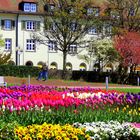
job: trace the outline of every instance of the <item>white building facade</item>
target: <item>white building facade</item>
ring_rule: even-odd
[[[15,3],[11,0],[5,0],[5,2],[1,3],[0,1],[0,34],[5,42],[5,47],[1,49],[5,52],[10,52],[12,53],[11,60],[14,64],[19,65],[29,65],[36,66],[42,63],[46,62],[48,63],[48,67],[51,68],[62,69],[63,67],[63,55],[61,51],[55,50],[56,44],[57,46],[56,42],[49,42],[45,45],[35,41],[32,37],[33,33],[36,33],[42,31],[43,33],[43,20],[40,13],[36,11],[38,11],[38,6],[35,0],[14,0],[17,2]],[[79,59],[76,55],[72,55],[79,51],[79,49],[84,49],[82,48],[78,48],[78,46],[74,45],[72,45],[70,49],[71,53],[67,55],[67,69],[72,70],[93,70],[93,66],[83,60]],[[97,32],[95,28],[92,28],[87,35],[87,37],[90,41],[90,38],[97,38]],[[7,4],[7,8],[5,7]]]

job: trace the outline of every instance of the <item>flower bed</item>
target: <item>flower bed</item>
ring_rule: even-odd
[[[83,135],[77,134],[71,134],[77,139],[81,139],[96,138],[93,136],[98,136],[102,139],[105,137],[104,134],[105,133],[107,139],[113,139],[107,132],[100,131],[100,133],[90,132],[81,130],[81,126],[82,128],[86,121],[86,125],[88,124],[93,125],[93,122],[103,121],[100,125],[103,124],[107,124],[110,120],[117,121],[116,126],[119,122],[122,123],[127,122],[131,123],[135,122],[140,123],[140,94],[129,94],[119,93],[115,91],[106,92],[106,91],[99,89],[89,88],[91,87],[83,88],[63,88],[44,86],[23,86],[15,86],[7,88],[0,88],[0,118],[1,122],[10,123],[14,121],[18,124],[15,131],[18,137],[18,134],[24,134],[22,133],[17,133],[17,130],[21,128],[32,128],[37,127],[41,128],[45,121],[46,128],[50,123],[52,130],[55,126],[71,126],[69,127],[75,126],[75,122],[79,122],[80,128],[74,129],[76,131],[82,131]],[[122,128],[121,138],[118,136],[113,128],[108,128],[114,132],[114,137],[120,139],[123,137],[123,133],[127,129],[123,128],[123,124],[120,124]],[[133,124],[128,126],[134,131],[130,133],[127,137],[134,137],[134,136],[138,137],[138,134],[135,129],[132,129]],[[25,137],[24,139],[30,135],[27,134],[21,137]],[[44,133],[41,137],[39,133],[40,138],[46,136]],[[30,137],[34,140],[36,138]],[[55,137],[53,136],[54,139],[58,139]],[[35,123],[36,125],[31,126]],[[62,127],[58,129],[63,129]],[[68,138],[70,136],[65,136]]]

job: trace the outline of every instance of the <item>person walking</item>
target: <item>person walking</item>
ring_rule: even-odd
[[[48,78],[48,67],[45,63],[42,67],[42,73],[43,81],[46,81]]]
[[[43,76],[43,69],[42,65],[39,66],[40,70],[38,76],[36,80],[41,80]]]

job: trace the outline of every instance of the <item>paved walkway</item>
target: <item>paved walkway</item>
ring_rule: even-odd
[[[7,76],[6,75],[5,80],[8,84],[21,85],[25,84],[28,85],[29,83],[33,85],[45,85],[54,86],[67,87],[65,86],[70,87],[86,87],[90,86],[88,87],[101,88],[106,88],[106,84],[104,83],[95,83],[91,82],[77,81],[66,80],[56,79],[50,79],[46,81],[39,81],[34,78],[31,78],[30,80],[27,78],[23,78],[15,77]],[[136,88],[140,89],[140,86],[123,85],[119,84],[110,84],[109,83],[108,88]]]

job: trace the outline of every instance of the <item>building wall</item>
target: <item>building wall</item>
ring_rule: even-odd
[[[38,65],[38,62],[47,62],[50,67],[50,64],[54,62],[56,63],[58,67],[56,68],[61,69],[63,68],[63,56],[62,52],[58,51],[57,53],[48,53],[48,47],[46,43],[46,45],[38,43],[36,45],[36,50],[34,51],[27,51],[26,48],[26,41],[27,39],[31,39],[34,32],[32,31],[28,31],[24,29],[22,29],[22,22],[25,21],[40,21],[40,31],[37,32],[43,31],[43,21],[41,17],[40,16],[32,15],[19,15],[18,18],[18,46],[16,46],[16,23],[15,21],[15,28],[11,30],[4,30],[0,28],[0,35],[2,35],[2,39],[9,38],[12,40],[12,47],[10,51],[5,51],[3,46],[2,50],[4,50],[4,52],[10,52],[12,53],[11,60],[15,62],[16,64],[16,50],[18,50],[19,51],[18,56],[18,65],[26,65],[26,62],[31,61],[35,67],[36,66]],[[71,63],[72,65],[72,70],[79,70],[79,67],[81,63],[85,63],[83,60],[78,59],[77,55],[69,55],[68,53],[67,58],[67,63]],[[6,19],[8,19],[16,21],[17,14],[2,14],[1,12],[0,17],[0,21]],[[89,67],[88,64],[86,64],[87,69],[88,71]]]
[[[2,35],[2,39],[8,38],[12,39],[12,46],[11,50],[12,54],[11,58],[16,64],[16,50],[18,50],[18,65],[26,65],[27,62],[30,61],[33,63],[33,66],[37,66],[39,62],[44,62],[48,64],[49,68],[51,68],[50,64],[55,63],[57,64],[57,69],[63,69],[63,56],[62,52],[58,51],[59,52],[49,52],[47,42],[46,45],[45,45],[38,42],[36,43],[36,47],[35,51],[30,51],[26,50],[26,40],[28,39],[32,39],[32,35],[35,33],[43,32],[43,19],[39,16],[35,15],[19,14],[18,19],[18,45],[16,45],[16,25],[14,29],[8,31],[0,28],[0,34]],[[68,54],[67,56],[66,63],[70,63],[72,66],[72,70],[79,70],[80,68],[80,64],[84,63],[86,67],[86,70],[93,70],[93,60],[91,64],[87,63],[83,60],[78,58],[77,55],[72,55]],[[40,30],[34,31],[28,31],[22,28],[22,22],[25,21],[40,21]],[[0,22],[4,19],[16,20],[17,18],[17,14],[2,14],[1,12],[0,17]],[[85,37],[85,40],[88,41],[95,39],[95,40],[99,37],[95,34],[96,35],[91,35],[87,34]],[[84,47],[82,48],[77,48],[82,50],[81,52],[82,54],[86,54],[87,53]],[[0,25],[1,27],[1,23]]]
[[[16,37],[15,28],[11,30],[6,30],[2,29],[1,23],[3,19],[4,20],[5,19],[16,20],[16,16],[12,14],[0,14],[0,32],[1,38],[5,40],[5,38],[11,39],[12,41],[12,49],[11,50],[12,54],[11,59],[14,60],[15,60],[15,43]],[[1,47],[1,51],[4,51],[6,53],[7,52],[11,52],[9,51],[5,51],[4,47]]]

